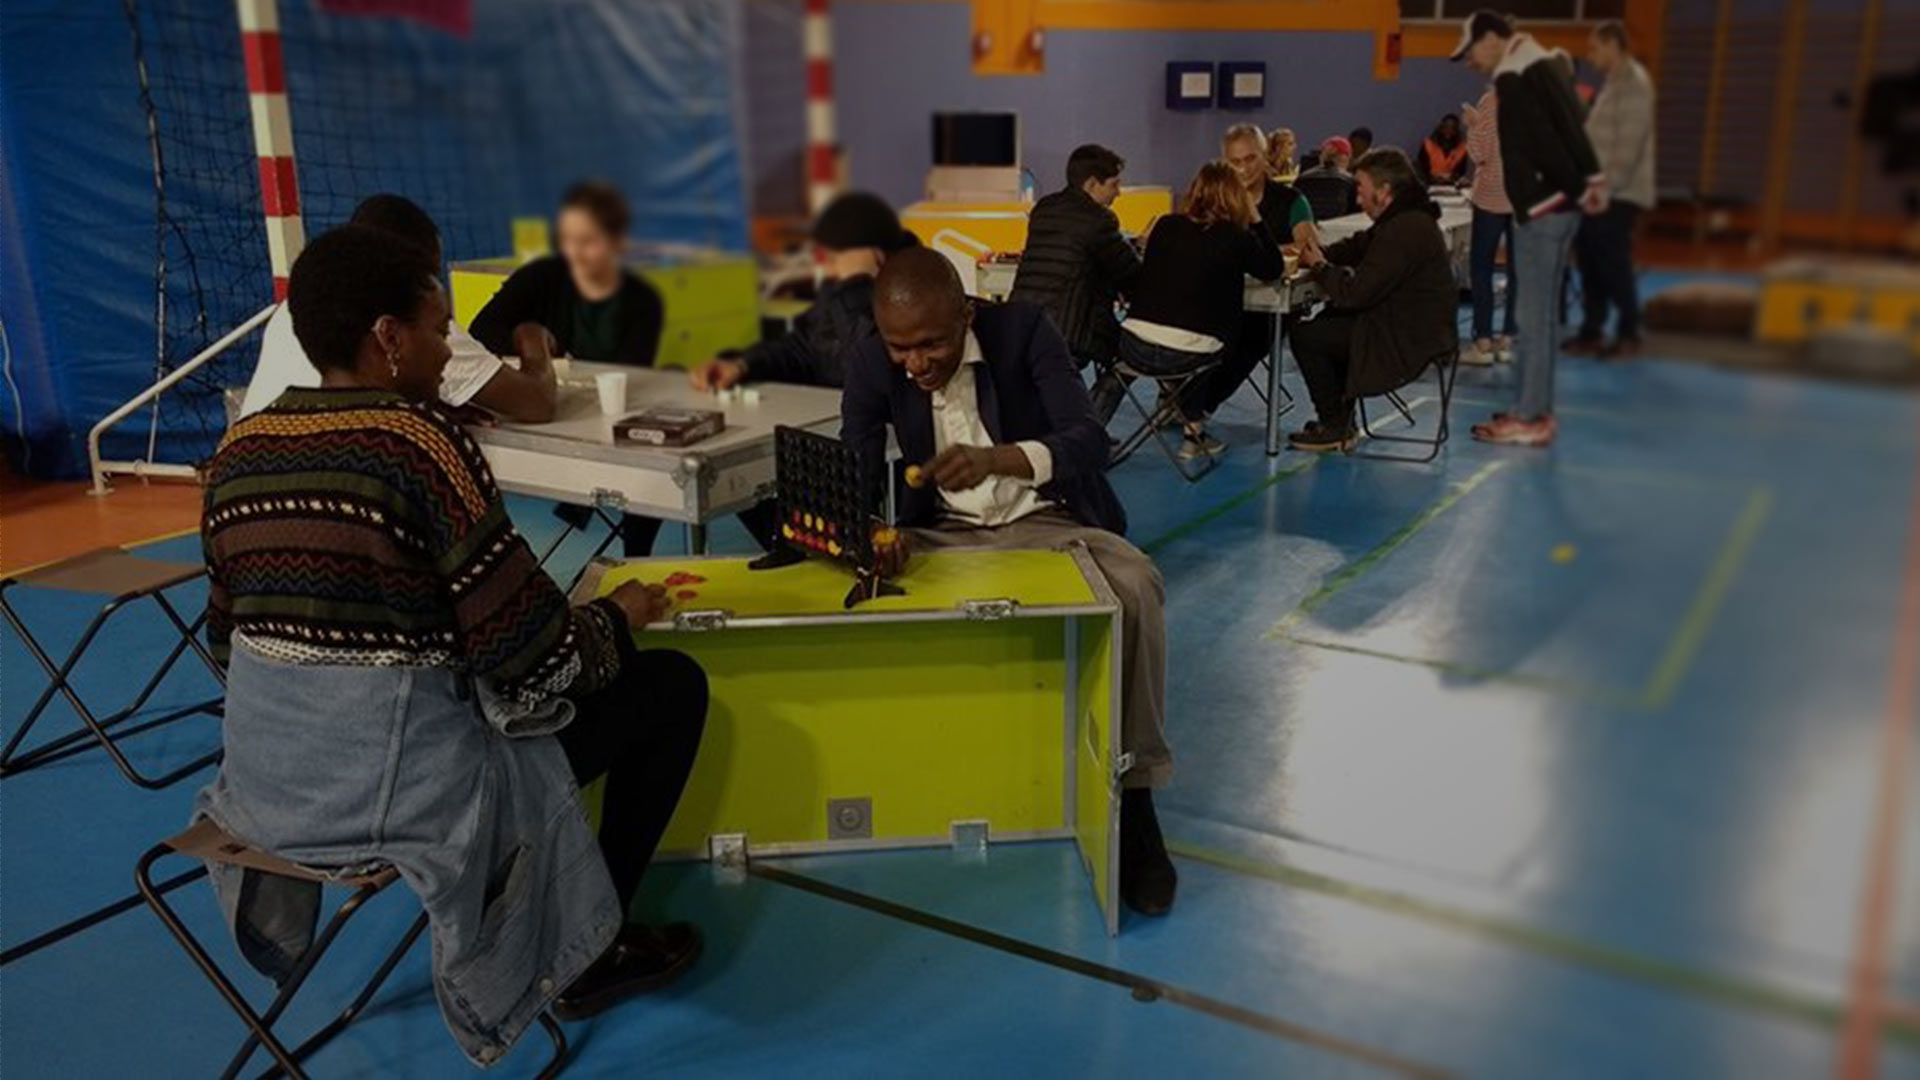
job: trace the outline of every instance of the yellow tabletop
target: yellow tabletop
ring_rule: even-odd
[[[923,613],[955,610],[968,601],[1011,599],[1026,607],[1063,607],[1100,603],[1072,555],[1059,551],[968,550],[915,554],[906,572],[895,581],[907,595],[876,598],[858,605],[857,613]],[[601,596],[628,579],[658,584],[674,573],[695,574],[707,580],[671,588],[670,593],[691,589],[698,595],[676,602],[676,610],[726,610],[739,619],[844,615],[844,599],[854,580],[844,565],[815,559],[776,570],[750,571],[747,558],[684,559],[662,558],[630,561],[608,570],[598,586]]]

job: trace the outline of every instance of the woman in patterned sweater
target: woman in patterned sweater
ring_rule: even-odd
[[[473,1061],[495,1061],[544,1008],[577,1019],[674,978],[697,960],[701,936],[690,926],[625,927],[625,914],[692,768],[708,708],[705,675],[683,654],[635,649],[631,632],[666,613],[664,589],[630,582],[603,599],[572,608],[513,527],[477,444],[433,402],[448,353],[448,304],[429,254],[381,232],[347,226],[317,239],[294,265],[288,297],[296,337],[322,376],[319,389],[294,389],[233,428],[208,468],[203,539],[210,574],[209,635],[229,666],[224,765],[197,808],[249,843],[307,865],[341,867],[389,862],[422,898],[434,925],[436,987],[448,1025]],[[270,974],[295,961],[312,934],[284,930],[298,904],[272,889],[219,880],[238,901],[236,933],[251,962]],[[606,777],[598,852],[573,784]]]

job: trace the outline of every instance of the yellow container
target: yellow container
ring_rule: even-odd
[[[722,350],[746,348],[760,340],[758,269],[750,256],[718,252],[633,261],[629,266],[661,293],[666,319],[655,367],[685,367],[701,364]],[[455,319],[465,326],[470,324],[520,262],[509,257],[454,263],[451,269],[451,296]]]
[[[994,252],[1023,252],[1027,235],[1027,219],[1032,205],[1021,202],[985,203],[951,203],[923,202],[910,205],[902,214],[902,223],[926,245],[938,248],[943,233],[955,233],[971,243],[963,246]],[[1136,235],[1144,233],[1153,220],[1172,211],[1172,193],[1165,187],[1138,187],[1124,190],[1112,207],[1124,232]]]
[[[660,581],[677,570],[705,577],[672,621],[636,635],[641,647],[678,649],[697,659],[709,675],[712,697],[706,735],[689,786],[662,844],[664,854],[717,858],[1072,838],[1080,851],[1110,933],[1116,931],[1118,795],[1116,601],[1085,550],[1067,551],[949,551],[920,555],[897,581],[907,593],[844,608],[851,573],[821,560],[756,573],[741,558],[635,560],[610,569],[598,586],[603,594],[624,580]]]

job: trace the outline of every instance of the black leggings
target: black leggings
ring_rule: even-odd
[[[679,651],[652,650],[628,654],[620,676],[609,686],[576,704],[576,718],[557,734],[577,781],[582,785],[604,776],[599,843],[623,909],[626,913],[683,792],[699,747],[708,710],[708,687],[705,674],[695,661]]]

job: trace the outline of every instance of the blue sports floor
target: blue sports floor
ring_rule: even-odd
[[[1115,473],[1142,543],[1165,569],[1172,648],[1170,711],[1180,775],[1160,801],[1183,881],[1173,916],[1103,935],[1071,846],[1003,846],[978,861],[942,852],[787,859],[737,881],[688,864],[652,874],[643,906],[705,927],[708,955],[685,984],[577,1027],[571,1076],[1815,1077],[1833,1074],[1872,829],[1890,678],[1897,614],[1920,456],[1920,401],[1914,395],[1647,360],[1617,367],[1567,360],[1560,371],[1562,441],[1549,452],[1480,447],[1464,429],[1504,402],[1511,369],[1465,370],[1454,409],[1457,437],[1434,466],[1259,453],[1258,405],[1247,392],[1228,409],[1226,464],[1192,487],[1149,452]],[[0,1076],[15,1078],[213,1076],[242,1030],[147,912],[138,911],[0,968]],[[128,893],[136,855],[183,822],[198,778],[154,794],[135,792],[95,752],[0,784],[0,946],[12,947],[70,916]],[[418,948],[365,1018],[313,1061],[319,1076],[459,1077],[472,1074],[441,1027]],[[1920,1003],[1920,771],[1911,755],[1887,981],[1897,1002]],[[416,911],[409,897],[387,896],[350,931],[295,1011],[308,1023],[325,1018]],[[161,641],[157,616],[99,652],[81,686],[107,696],[126,685],[116,660]],[[197,718],[135,742],[141,763],[180,762],[211,743],[213,723]],[[1879,1075],[1920,1078],[1920,1018],[1883,1028]],[[0,730],[11,731],[41,681],[9,635]],[[58,642],[78,633],[83,607],[44,592],[19,603]],[[177,895],[219,959],[240,968],[203,886]],[[497,1072],[530,1076],[546,1047],[534,1034]],[[542,506],[525,502],[516,513],[536,540],[551,533]],[[170,683],[163,697],[182,702],[204,689],[204,674]],[[1417,415],[1432,423],[1436,393],[1421,385]],[[154,548],[191,558],[191,539]],[[718,546],[746,546],[730,523]]]

